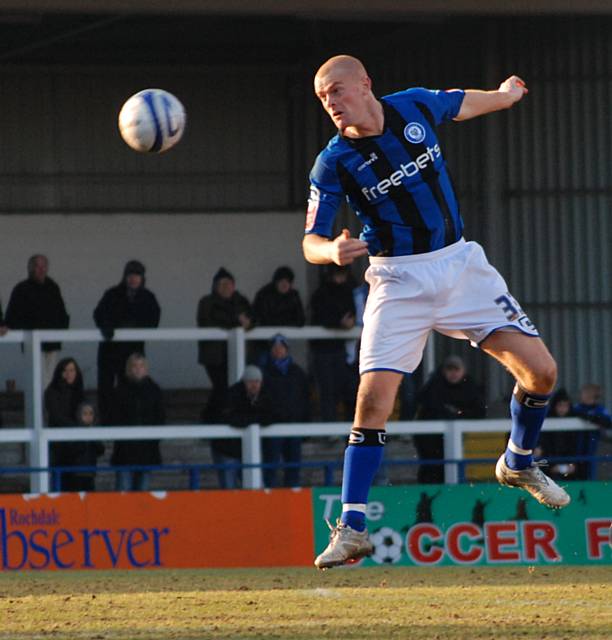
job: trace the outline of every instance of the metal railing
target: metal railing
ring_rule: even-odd
[[[275,437],[303,437],[348,435],[351,423],[303,423],[279,424],[263,427],[255,425],[240,429],[224,425],[176,425],[128,427],[124,426],[84,428],[45,428],[43,421],[43,391],[41,381],[41,343],[46,342],[101,342],[103,338],[98,330],[70,330],[12,331],[0,339],[0,344],[22,343],[30,366],[25,395],[26,428],[0,428],[0,443],[23,443],[28,445],[28,467],[32,470],[30,474],[30,490],[35,493],[49,493],[49,475],[40,471],[49,467],[49,444],[55,442],[109,440],[152,440],[240,438],[242,442],[242,459],[244,464],[243,483],[244,488],[262,488],[261,459],[261,439]],[[289,328],[285,327],[266,327],[245,331],[241,328],[229,330],[213,329],[118,329],[112,341],[226,341],[228,350],[228,380],[231,384],[241,377],[246,361],[246,343],[251,340],[265,340],[280,332],[290,340],[331,339],[357,339],[360,335],[360,327],[349,330],[331,330],[320,327]],[[390,422],[387,429],[391,435],[444,434],[444,459],[456,461],[463,459],[463,433],[508,432],[510,425],[509,419],[487,420]],[[576,418],[546,420],[545,430],[582,431],[594,430],[593,425]],[[459,480],[459,470],[456,464],[448,462],[445,466],[445,482],[456,484]],[[433,345],[430,339],[424,361],[426,374],[435,367]]]
[[[49,468],[49,444],[53,442],[115,440],[164,440],[238,438],[242,442],[243,488],[257,489],[262,487],[262,470],[261,443],[264,438],[287,437],[346,436],[350,430],[351,423],[301,423],[279,424],[262,427],[256,424],[241,429],[224,425],[199,425],[78,428],[12,429],[0,429],[0,442],[20,442],[29,444],[38,454],[35,462],[30,458],[32,492],[49,493],[49,475],[42,471]],[[388,424],[389,435],[440,434],[444,436],[445,482],[452,484],[459,483],[461,474],[460,465],[476,462],[464,457],[463,434],[470,433],[506,432],[510,425],[509,420],[503,419],[483,420],[392,422]],[[544,427],[545,431],[592,431],[596,429],[593,425],[577,418],[554,418],[547,421]]]

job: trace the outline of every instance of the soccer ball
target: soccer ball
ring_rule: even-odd
[[[174,146],[181,138],[185,129],[186,117],[184,108],[180,101],[172,94],[161,89],[154,88],[140,91],[129,98],[123,106],[119,114],[118,123],[120,133],[124,141],[133,149],[140,152],[148,152],[159,153],[167,150]]]
[[[370,536],[370,540],[374,546],[374,552],[370,559],[379,564],[387,564],[396,563],[401,559],[403,544],[402,537],[398,532],[391,528],[387,527],[383,527],[376,531]]]

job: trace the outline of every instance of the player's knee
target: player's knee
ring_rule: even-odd
[[[368,387],[360,387],[357,398],[357,414],[360,420],[364,424],[385,422],[391,413],[391,408],[386,397],[375,389]]]
[[[557,366],[556,361],[551,356],[540,359],[532,366],[527,375],[527,380],[520,381],[523,387],[535,393],[546,394],[550,393],[554,389],[557,379]]]
[[[557,365],[555,361],[551,356],[547,362],[543,363],[542,368],[540,375],[540,379],[542,384],[547,388],[547,393],[552,391],[554,389],[557,379]]]

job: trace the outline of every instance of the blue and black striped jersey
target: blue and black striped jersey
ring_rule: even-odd
[[[462,90],[434,91],[422,88],[413,88],[380,98],[384,113],[384,129],[381,135],[353,139],[337,134],[318,156],[310,174],[311,183],[306,232],[331,238],[334,219],[344,196],[363,224],[361,239],[367,241],[370,256],[398,256],[430,252],[454,243],[462,237],[463,224],[458,204],[437,135],[437,125],[458,115],[465,94]]]

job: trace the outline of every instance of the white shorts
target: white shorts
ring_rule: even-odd
[[[428,335],[432,329],[453,338],[470,340],[475,347],[495,330],[517,330],[531,336],[539,336],[538,331],[511,295],[503,278],[488,262],[483,249],[478,243],[462,239],[452,245],[430,253],[395,257],[372,257],[365,277],[370,286],[365,312],[360,355],[360,373],[375,370],[390,370],[406,373],[413,372],[419,365]]]

